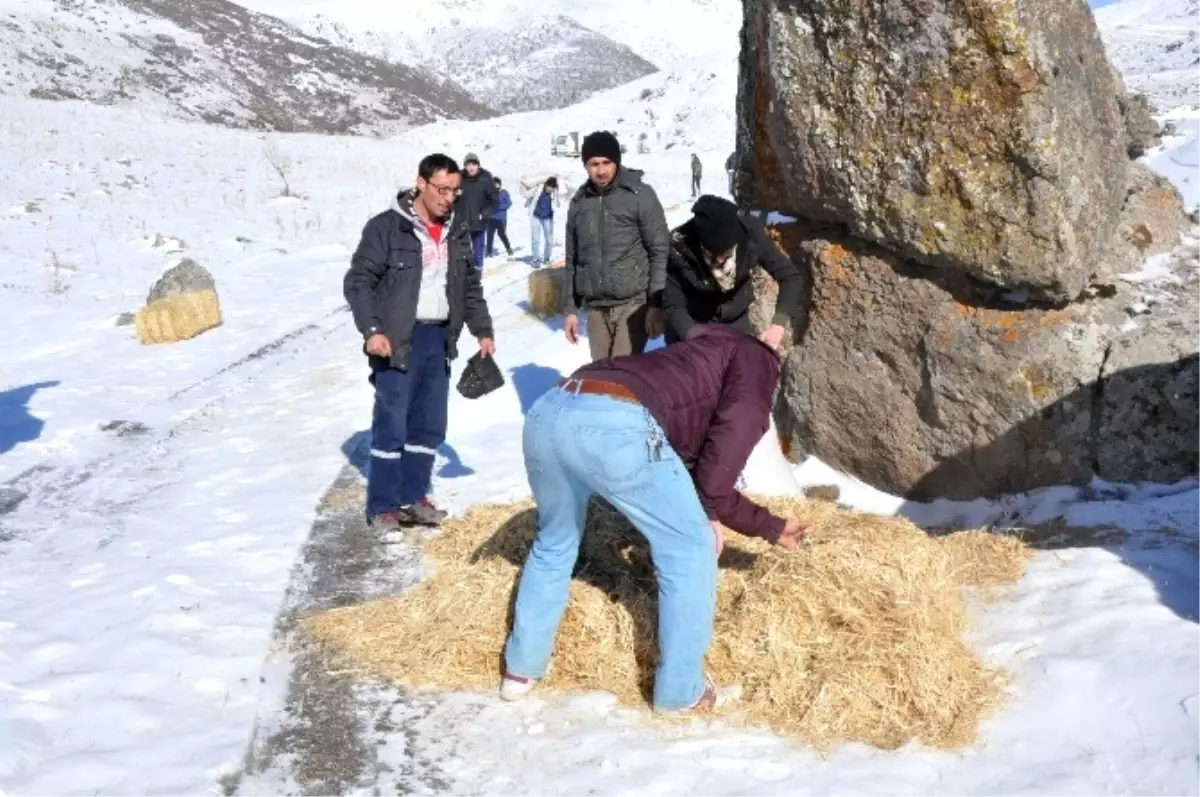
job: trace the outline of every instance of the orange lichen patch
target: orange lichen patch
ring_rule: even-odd
[[[793,462],[795,461],[792,457],[792,445],[790,437],[779,431],[777,431],[778,443],[783,454],[786,459]]]
[[[1074,314],[1071,309],[1057,310],[1042,310],[1008,311],[973,307],[962,302],[955,302],[954,311],[957,316],[974,321],[981,330],[987,330],[1004,342],[1015,342],[1039,330],[1052,329],[1071,320]]]
[[[852,274],[843,266],[850,254],[847,249],[836,243],[831,243],[822,248],[818,256],[818,260],[824,267],[829,278],[843,285],[849,286],[853,283]]]

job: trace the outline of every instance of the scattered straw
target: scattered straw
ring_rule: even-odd
[[[815,744],[854,739],[892,750],[915,738],[932,747],[951,748],[972,742],[980,718],[998,703],[1005,674],[985,666],[964,641],[968,615],[963,587],[997,584],[1019,578],[1028,553],[1015,537],[972,532],[933,538],[907,520],[854,513],[824,502],[765,499],[775,512],[799,518],[810,527],[806,543],[794,555],[730,533],[723,557],[715,635],[706,666],[719,683],[741,683],[744,693],[740,711],[748,719]],[[433,576],[410,594],[311,616],[304,621],[309,631],[369,677],[381,677],[411,686],[434,685],[446,688],[496,688],[515,584],[536,527],[531,502],[479,508],[447,524],[445,535],[428,543],[426,552],[435,568]],[[625,704],[646,701],[656,659],[656,589],[651,562],[642,538],[613,510],[598,501],[593,507],[546,688],[613,691]]]

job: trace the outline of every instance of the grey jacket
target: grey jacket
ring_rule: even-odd
[[[654,190],[641,181],[643,171],[622,167],[608,190],[600,194],[589,180],[576,193],[569,204],[566,227],[565,286],[562,311],[567,315],[577,314],[580,306],[597,307],[614,306],[644,297],[652,307],[661,306],[669,248],[669,233],[663,209]]]
[[[365,339],[379,331],[387,336],[393,348],[391,361],[379,364],[407,370],[419,295],[422,264],[422,247],[411,222],[413,194],[402,191],[393,208],[372,218],[366,225],[343,282],[344,295],[352,311],[356,326]],[[446,357],[452,361],[457,355],[457,342],[464,324],[476,338],[493,338],[492,323],[480,281],[479,271],[473,267],[472,245],[467,219],[456,212],[446,226],[450,252],[446,289],[449,311]]]

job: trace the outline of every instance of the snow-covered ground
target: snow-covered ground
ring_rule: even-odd
[[[325,490],[346,464],[346,450],[369,423],[371,396],[357,336],[341,299],[341,278],[364,221],[384,207],[430,148],[474,152],[513,189],[520,176],[554,169],[581,181],[579,161],[546,157],[545,136],[565,123],[654,131],[637,100],[645,88],[664,92],[648,105],[660,118],[691,112],[676,147],[625,156],[658,190],[673,224],[687,216],[690,148],[705,160],[707,190],[724,188],[721,165],[732,146],[732,76],[723,70],[706,87],[688,67],[607,92],[580,107],[474,123],[423,127],[393,141],[295,136],[272,137],[292,163],[291,186],[304,199],[283,199],[256,135],[80,104],[0,98],[3,179],[0,183],[0,718],[0,794],[215,793],[238,768],[262,706],[279,690],[277,667],[265,664],[285,589]],[[1023,580],[978,614],[972,640],[988,659],[1013,671],[1011,700],[983,727],[978,745],[950,754],[912,746],[891,754],[854,745],[823,756],[766,733],[708,725],[669,734],[602,696],[541,696],[513,707],[489,695],[451,695],[418,717],[399,704],[389,721],[406,731],[379,753],[385,763],[416,755],[437,761],[447,790],[485,793],[1197,793],[1200,707],[1197,595],[1198,498],[1197,484],[1056,488],[996,501],[908,504],[810,461],[796,469],[801,484],[838,484],[843,502],[867,511],[905,514],[924,524],[1038,524],[1039,551]],[[436,470],[435,496],[452,510],[527,495],[519,444],[522,411],[555,379],[585,361],[586,349],[565,344],[557,326],[524,312],[526,264],[497,257],[487,263],[485,281],[508,387],[474,403],[452,394],[450,434]],[[190,342],[143,348],[116,316],[139,307],[157,275],[184,254],[209,267],[217,281],[226,323]],[[1195,168],[1164,168],[1196,153],[1195,117],[1188,132],[1146,157],[1195,197]],[[509,215],[518,257],[528,253],[528,216],[519,208]],[[282,783],[244,781],[243,791],[271,791]],[[112,420],[144,425],[104,430]]]

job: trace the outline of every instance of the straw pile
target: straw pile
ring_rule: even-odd
[[[136,331],[140,342],[144,344],[168,343],[190,339],[221,324],[222,318],[218,297],[214,291],[206,290],[178,294],[158,300],[138,310],[135,319]]]
[[[737,710],[748,720],[815,744],[853,739],[891,750],[915,739],[932,747],[953,748],[972,742],[980,718],[998,703],[1005,680],[1003,672],[986,667],[963,640],[968,625],[964,587],[1002,584],[1019,578],[1028,555],[1016,538],[973,532],[933,538],[906,520],[851,513],[826,502],[763,499],[775,512],[800,518],[810,528],[805,544],[793,554],[729,533],[723,556],[715,634],[706,665],[719,684],[741,683],[744,693]],[[390,679],[404,685],[495,689],[502,670],[502,654],[519,570],[536,530],[532,503],[481,507],[447,524],[446,533],[426,546],[433,575],[410,594],[307,617],[308,632],[338,654],[341,663],[366,677]],[[611,507],[595,501],[571,590],[570,604],[559,632],[550,676],[539,689],[610,691],[627,704],[646,703],[656,658],[656,585],[644,540]]]

